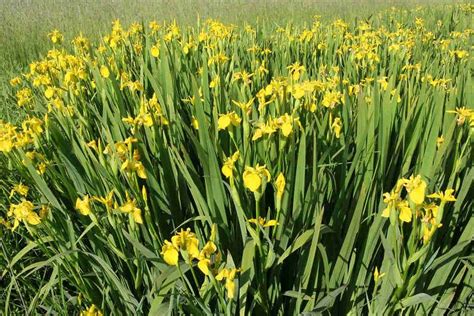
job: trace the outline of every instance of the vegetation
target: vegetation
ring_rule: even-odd
[[[0,172],[7,175],[0,183],[0,233],[2,238],[0,264],[0,305],[5,315],[27,313],[100,315],[117,314],[289,314],[312,313],[349,314],[437,314],[468,311],[472,306],[472,260],[474,175],[473,154],[474,112],[472,108],[472,4],[414,8],[387,8],[363,19],[349,16],[345,19],[315,16],[295,10],[285,21],[262,20],[250,25],[230,10],[222,10],[224,23],[210,18],[191,25],[192,19],[126,24],[127,18],[115,20],[106,36],[78,34],[71,38],[56,29],[48,31],[50,49],[28,43],[4,66],[14,72],[15,59],[19,70],[3,88],[3,104],[15,110],[3,111],[0,127]],[[41,57],[23,69],[22,64],[37,54]],[[318,8],[306,3],[305,11]],[[291,22],[304,14],[305,21]]]

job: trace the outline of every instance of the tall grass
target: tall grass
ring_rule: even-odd
[[[33,249],[40,252],[48,259],[23,267],[15,277],[26,277],[47,266],[51,269],[35,300],[40,301],[68,280],[68,299],[78,310],[96,306],[106,314],[291,314],[307,313],[356,314],[433,314],[468,311],[472,287],[473,187],[472,138],[474,117],[469,103],[472,98],[472,5],[410,10],[388,10],[364,20],[322,21],[316,18],[306,25],[265,23],[238,27],[210,20],[189,28],[173,23],[153,25],[135,23],[126,29],[117,21],[108,37],[94,43],[78,36],[71,48],[63,48],[60,34],[50,34],[55,47],[15,83],[19,104],[29,116],[17,130],[5,123],[1,127],[2,152],[31,191],[24,195],[19,188],[4,208],[5,226],[31,240],[22,255]],[[9,314],[12,305],[7,297],[4,313]],[[10,260],[9,270],[17,268]]]

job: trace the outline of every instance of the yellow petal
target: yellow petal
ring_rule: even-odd
[[[237,126],[240,124],[241,120],[241,118],[236,114],[234,113],[229,114],[232,125]]]
[[[280,173],[277,177],[275,184],[277,191],[277,199],[281,199],[284,192],[285,187],[286,183],[284,175],[280,171]]]
[[[387,218],[390,216],[390,207],[386,207],[383,211],[381,216]]]
[[[191,122],[192,125],[195,130],[199,130],[199,124],[197,119],[193,116]]]
[[[374,280],[376,283],[386,274],[384,273],[379,273],[379,271],[377,267],[376,267],[374,271]]]
[[[452,202],[456,201],[456,199],[454,195],[453,196],[454,190],[452,189],[447,189],[445,192],[445,197],[444,195],[445,201],[450,202],[450,201]],[[474,118],[474,114],[472,117]]]
[[[267,227],[277,226],[278,224],[279,223],[275,220],[270,220],[268,221],[262,226]]]
[[[229,272],[225,267],[224,269],[223,269],[217,274],[215,278],[216,278],[216,280],[220,281],[227,277]]]
[[[210,241],[209,240],[203,248],[201,252],[201,254],[207,257],[211,256],[213,253],[217,251],[217,247],[214,242]]]
[[[143,220],[141,214],[141,210],[138,208],[136,208],[132,213],[133,218],[135,222],[139,224],[143,224]]]
[[[288,137],[292,131],[292,124],[291,122],[288,122],[284,123],[281,127],[281,129],[283,136]]]
[[[12,229],[12,231],[16,230],[16,229],[19,225],[19,220],[15,218],[14,221]]]
[[[29,213],[26,218],[26,220],[29,224],[33,225],[37,225],[40,224],[41,220],[39,216],[34,212],[29,212]]]
[[[178,251],[169,241],[165,240],[165,243],[162,248],[162,252],[161,253],[165,262],[169,265],[170,265],[174,266],[178,264],[179,255]]]
[[[199,260],[198,264],[198,268],[204,273],[202,274],[209,275],[210,273],[209,269],[210,261],[210,260],[205,258],[206,259],[203,259]]]
[[[295,99],[299,99],[303,97],[305,93],[304,89],[302,89],[302,88],[298,86],[297,88],[296,86],[294,90],[293,88],[292,94]]]
[[[441,193],[434,193],[426,196],[429,198],[442,199],[442,197]]]
[[[231,124],[231,120],[229,116],[227,115],[222,115],[218,120],[218,130],[221,130],[226,128]]]
[[[249,219],[248,222],[251,223],[255,224],[256,226],[258,223],[258,222],[256,218],[251,218],[253,219]]]
[[[404,222],[411,222],[412,218],[412,212],[410,208],[405,206],[401,206],[399,209],[400,212],[399,219]]]
[[[234,280],[227,279],[225,285],[227,292],[228,297],[229,299],[233,299],[235,295],[235,289],[236,285]]]
[[[230,178],[231,177],[233,173],[233,169],[230,165],[226,164],[225,163],[221,169],[222,172],[226,178]]]
[[[261,129],[257,129],[254,134],[252,138],[252,141],[256,141],[257,140],[263,136],[263,131]]]
[[[374,281],[377,282],[379,278],[379,272],[377,267],[376,266],[373,274],[374,278]]]
[[[269,171],[267,171],[269,170],[264,167],[266,166],[262,166],[262,169],[260,170],[261,174],[262,175],[266,177],[266,181],[270,181],[271,179],[271,175]]]
[[[191,258],[198,258],[199,256],[199,251],[198,246],[199,242],[197,238],[193,237],[191,237],[186,240],[186,250]]]
[[[181,247],[182,243],[180,236],[176,235],[176,236],[171,237],[171,242],[174,247],[179,248]]]
[[[245,171],[243,177],[244,182],[244,186],[250,190],[250,191],[255,192],[260,188],[262,181],[260,177],[255,173]]]
[[[121,206],[120,205],[119,211],[120,211],[124,213],[132,213],[136,207],[135,202],[131,200],[128,200],[126,203]]]
[[[158,46],[157,45],[153,45],[151,48],[151,55],[156,58],[157,57],[159,56],[160,51]]]
[[[100,68],[100,73],[102,77],[107,78],[110,76],[110,72],[108,68],[104,65],[103,64]]]
[[[53,97],[54,93],[54,89],[50,87],[48,87],[45,91],[45,93],[44,94],[47,99],[51,99]]]
[[[145,169],[142,163],[141,162],[136,165],[136,171],[139,178],[143,179],[147,179],[147,177]]]
[[[83,199],[77,198],[75,207],[82,215],[86,216],[90,214],[91,213],[89,200],[89,196],[87,194]]]
[[[410,200],[414,203],[418,205],[423,203],[425,197],[426,183],[423,181],[421,181],[421,182],[418,186],[411,190],[409,194]]]
[[[142,121],[144,126],[149,127],[153,126],[153,120],[151,114],[147,113],[142,116]]]

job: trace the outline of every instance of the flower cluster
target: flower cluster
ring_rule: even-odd
[[[391,192],[384,193],[384,203],[387,205],[382,212],[382,217],[391,218],[393,214],[397,214],[400,222],[411,223],[414,217],[422,222],[422,237],[425,244],[430,240],[436,229],[441,227],[442,214],[439,210],[443,207],[446,202],[451,202],[456,201],[453,189],[447,189],[444,193],[442,192],[426,195],[427,183],[422,179],[420,175],[414,176],[413,175],[408,178],[403,178],[398,180],[396,185]],[[426,197],[432,200],[440,200],[439,206],[433,202],[425,202]],[[402,199],[402,189],[405,189],[407,193],[407,199]]]

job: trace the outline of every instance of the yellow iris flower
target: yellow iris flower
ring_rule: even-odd
[[[425,197],[425,193],[427,185],[425,181],[421,179],[421,175],[417,175],[415,178],[412,174],[409,179],[402,179],[404,183],[404,185],[409,195],[410,200],[417,205],[419,205],[423,203]]]
[[[10,193],[9,198],[11,198],[13,197],[15,193],[17,193],[22,196],[27,196],[29,189],[29,187],[22,184],[23,183],[18,183],[20,184],[15,185],[12,189]]]
[[[113,198],[114,192],[112,191],[110,191],[107,195],[106,197],[101,197],[99,196],[93,197],[93,199],[106,206],[107,209],[111,209],[113,206]]]
[[[90,200],[89,195],[85,195],[82,200],[79,196],[76,200],[75,208],[83,215],[86,216],[92,213],[90,207]]]
[[[375,267],[374,274],[373,273],[375,283],[377,283],[384,275],[385,277],[385,273],[380,273],[377,267]]]
[[[136,202],[134,199],[130,199],[130,198],[127,193],[127,199],[125,203],[118,208],[118,210],[124,213],[128,213],[132,215],[134,221],[139,224],[143,224],[142,213],[141,209],[137,207]]]
[[[285,187],[286,183],[285,177],[284,177],[283,173],[279,172],[281,173],[277,176],[277,178],[275,182],[275,186],[277,190],[276,193],[277,199],[281,199],[284,192]]]
[[[390,209],[396,209],[399,213],[399,219],[403,222],[411,222],[412,218],[412,212],[409,206],[408,201],[400,200],[399,194],[396,190],[391,193],[384,193],[384,202],[388,205],[383,211],[381,216],[386,218],[390,217]]]
[[[34,205],[30,201],[24,200],[18,204],[11,204],[7,216],[14,217],[14,222],[12,230],[16,229],[21,221],[25,222],[31,225],[37,225],[41,223],[41,219],[37,213],[33,211]]]
[[[93,303],[87,310],[81,311],[80,316],[103,316],[103,314]]]
[[[179,249],[172,244],[172,243],[167,240],[165,240],[163,245],[162,248],[161,255],[162,255],[165,262],[169,265],[174,266],[178,265],[179,254],[178,250]]]
[[[103,78],[109,78],[110,74],[110,72],[107,66],[103,65],[100,68],[100,73]]]
[[[231,125],[236,126],[240,125],[241,121],[241,119],[235,112],[231,112],[226,114],[220,115],[220,116],[218,120],[218,130],[222,130],[225,129]]]
[[[254,103],[255,98],[253,98],[248,101],[249,102],[241,102],[232,100],[233,103],[239,107],[242,111],[244,113],[248,115],[252,109],[253,101]]]
[[[225,268],[219,272],[216,276],[216,280],[221,281],[226,278],[225,286],[227,293],[229,299],[233,299],[235,295],[235,290],[236,284],[235,279],[236,275],[239,271],[240,270],[235,268],[227,269],[229,268]]]
[[[262,226],[263,227],[273,227],[278,225],[278,222],[275,220],[270,220],[266,221],[264,218],[260,217],[259,216],[258,221],[256,218],[250,219],[248,221],[249,223],[253,223],[253,224]]]
[[[261,187],[263,179],[264,180],[269,181],[271,180],[271,176],[268,170],[266,169],[265,165],[263,166],[259,166],[258,163],[256,167],[252,167],[246,166],[243,175],[244,186],[250,190],[250,191],[255,192]]]
[[[198,248],[199,242],[194,233],[188,228],[187,230],[182,230],[174,236],[171,239],[172,244],[177,248],[182,250],[187,251],[190,259],[198,258],[200,253]]]
[[[209,267],[211,263],[210,257],[213,254],[217,251],[217,247],[213,241],[208,241],[201,251],[198,258],[198,267],[205,275],[209,275],[210,273]]]
[[[136,172],[137,176],[142,179],[147,179],[146,171],[145,168],[141,162],[137,160],[133,160],[131,161],[127,159],[122,164],[121,169],[122,171],[131,172]]]
[[[160,49],[159,44],[157,44],[152,46],[150,52],[151,50],[151,55],[156,58],[159,57],[160,51]]]
[[[442,203],[448,202],[452,202],[456,201],[456,199],[454,195],[453,196],[454,190],[452,189],[447,189],[444,193],[442,192],[434,193],[427,196],[428,198],[432,198],[441,200]]]
[[[331,128],[336,137],[336,138],[340,138],[341,131],[342,129],[342,122],[340,118],[338,116],[337,119],[336,117],[331,125]]]
[[[233,155],[229,157],[224,160],[224,163],[221,169],[222,172],[226,178],[230,178],[233,177],[233,171],[235,168],[234,166],[237,161],[239,157],[240,153],[239,151],[236,151]]]

